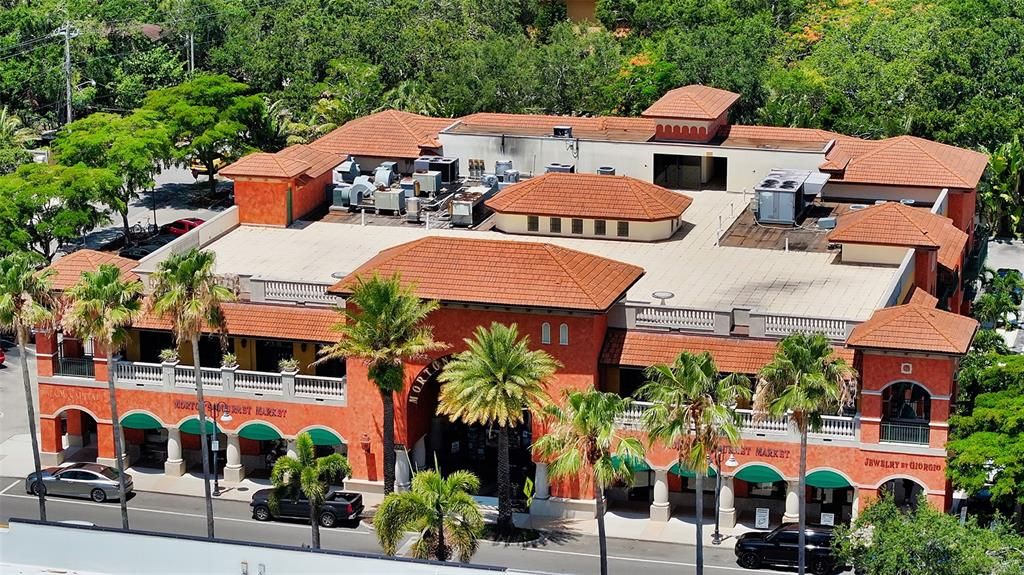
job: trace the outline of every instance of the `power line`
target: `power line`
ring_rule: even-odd
[[[34,44],[38,44],[46,41],[52,39],[52,35],[43,36],[34,38],[9,46],[4,47],[3,49],[12,51],[22,47],[29,46]]]

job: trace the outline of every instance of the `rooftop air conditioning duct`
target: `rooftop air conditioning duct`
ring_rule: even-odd
[[[849,206],[849,211],[857,211],[865,209],[869,207],[868,205],[862,204],[853,204]]]
[[[615,168],[611,166],[602,166],[597,168],[597,174],[602,175],[615,175],[616,173]]]
[[[557,138],[572,138],[572,126],[553,126],[553,136]]]

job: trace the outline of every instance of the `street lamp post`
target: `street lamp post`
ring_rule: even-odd
[[[712,537],[712,544],[719,545],[722,541],[722,536],[720,532],[720,506],[722,474],[722,450],[720,447],[716,453],[716,472],[715,509],[715,525]],[[731,452],[725,464],[725,467],[734,468],[740,465]]]
[[[216,428],[215,431],[215,436],[212,443],[213,459],[214,489],[214,494],[219,495],[220,490],[219,483],[219,473],[217,468],[218,460],[219,441],[216,437]],[[230,414],[229,408],[226,402],[219,402],[214,409],[215,413],[219,411],[223,412],[219,418],[220,422],[225,423],[231,422],[233,418]]]

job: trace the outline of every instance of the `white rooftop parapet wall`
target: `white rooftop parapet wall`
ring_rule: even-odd
[[[0,572],[19,572],[15,566],[41,568],[38,572],[64,571],[108,575],[165,575],[170,570],[179,575],[218,575],[306,573],[337,573],[425,575],[481,575],[505,572],[505,568],[463,566],[383,557],[368,554],[319,551],[254,543],[209,541],[198,537],[174,536],[135,532],[126,533],[115,529],[41,523],[34,521],[13,520],[7,528],[0,528]]]

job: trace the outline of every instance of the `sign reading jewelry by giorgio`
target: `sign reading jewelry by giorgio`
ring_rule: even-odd
[[[213,415],[215,408],[222,412],[225,408],[231,415],[245,415],[261,417],[283,418],[287,416],[287,409],[267,407],[265,406],[242,405],[225,402],[215,402],[205,401],[206,413]],[[198,402],[178,399],[174,400],[174,409],[191,412],[196,412],[198,407]]]

